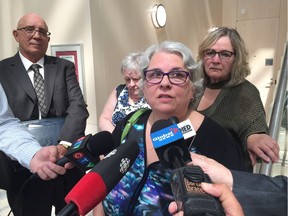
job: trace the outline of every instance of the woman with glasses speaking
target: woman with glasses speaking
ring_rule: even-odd
[[[155,140],[158,140],[152,135],[159,132],[159,140],[169,140],[169,136],[172,137],[180,130],[175,127],[171,130],[167,129],[167,135],[161,128],[155,129],[158,121],[163,121],[167,122],[170,117],[177,117],[180,123],[189,120],[197,135],[180,140],[174,142],[176,148],[184,144],[184,149],[187,145],[188,157],[190,158],[189,150],[212,158],[227,167],[238,170],[242,170],[241,155],[241,150],[228,131],[209,118],[192,109],[196,90],[195,81],[195,76],[198,66],[193,59],[191,52],[184,44],[177,42],[165,41],[158,44],[150,46],[144,53],[141,62],[143,85],[142,87],[145,99],[151,108],[142,114],[131,128],[121,144],[124,145],[127,141],[132,139],[136,141],[140,149],[140,153],[130,169],[116,186],[106,197],[103,202],[104,211],[98,205],[94,215],[111,215],[115,214],[120,215],[169,215],[168,210],[169,203],[174,199],[171,190],[169,179],[171,169],[167,169],[155,145]],[[125,119],[117,123],[113,133],[115,139],[115,143],[120,143],[121,135],[124,127],[132,114],[129,114]],[[170,120],[172,124],[178,121]],[[183,159],[176,156],[179,161]],[[171,154],[177,154],[174,150]]]
[[[277,142],[267,135],[267,127],[264,108],[257,88],[245,78],[250,74],[250,69],[248,63],[248,54],[243,40],[235,29],[224,27],[217,27],[211,29],[199,47],[198,54],[198,60],[202,65],[203,88],[202,94],[194,104],[194,108],[201,113],[211,118],[230,131],[241,147],[244,155],[246,170],[253,171],[253,165],[255,165],[258,156],[267,162],[274,162],[278,161],[279,148]]]

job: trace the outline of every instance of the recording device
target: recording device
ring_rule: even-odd
[[[59,216],[74,216],[75,214],[84,215],[91,211],[94,207],[100,203],[106,196],[116,185],[122,178],[132,165],[137,157],[140,151],[139,147],[136,141],[128,141],[122,144],[117,148],[112,151],[102,160],[88,173],[75,185],[65,198],[65,202],[68,204],[56,215]]]
[[[56,162],[57,165],[64,166],[67,162],[71,162],[78,167],[81,171],[86,171],[94,167],[100,160],[99,156],[105,154],[109,152],[113,149],[115,141],[111,133],[107,131],[102,131],[92,136],[91,134],[82,137],[75,141],[69,148],[65,155]]]
[[[225,215],[219,200],[204,192],[201,187],[201,182],[206,182],[211,183],[209,176],[203,172],[203,170],[198,166],[187,165],[188,162],[192,161],[191,158],[190,153],[184,139],[182,132],[183,125],[180,124],[181,130],[178,126],[178,120],[175,116],[166,120],[162,119],[157,121],[152,125],[151,132],[151,137],[154,148],[161,163],[167,168],[172,170],[170,178],[170,183],[173,194],[179,210],[183,211],[185,216],[208,216]],[[188,124],[184,121],[184,131],[186,134],[188,130],[191,134],[191,129]],[[196,131],[192,131],[192,135]]]

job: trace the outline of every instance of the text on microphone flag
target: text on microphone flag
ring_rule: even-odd
[[[176,141],[183,138],[182,132],[181,131],[178,127],[177,124],[173,124],[169,126],[158,131],[151,133],[151,136],[150,134],[153,144],[154,148],[158,148],[169,143]]]

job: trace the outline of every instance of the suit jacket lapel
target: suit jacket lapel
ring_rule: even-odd
[[[45,91],[46,103],[49,110],[49,106],[50,107],[54,90],[55,81],[57,73],[57,59],[47,56],[45,56],[44,63],[44,73]],[[56,59],[56,61],[54,60]]]
[[[37,98],[34,87],[33,86],[26,70],[22,62],[18,53],[14,56],[14,60],[11,65],[11,72],[13,76],[14,76],[18,83],[23,89],[29,97],[31,97],[34,102],[35,100],[36,102]]]

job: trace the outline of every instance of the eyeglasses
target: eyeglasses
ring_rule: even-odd
[[[18,30],[23,30],[29,35],[34,35],[37,31],[41,37],[48,37],[52,34],[50,32],[46,31],[47,30],[41,28],[37,29],[33,26],[28,26],[20,28],[16,29]]]
[[[163,80],[164,76],[167,76],[170,82],[171,83],[177,85],[182,84],[186,81],[188,76],[189,76],[189,72],[180,70],[174,70],[167,73],[165,73],[162,71],[158,69],[155,69],[151,70],[144,70],[144,73],[145,79],[148,83],[153,84],[158,84]]]
[[[212,49],[207,49],[209,50],[204,50],[203,54],[205,55],[203,56],[209,59],[212,59],[217,53],[219,57],[222,60],[228,60],[233,56],[231,55],[236,55],[236,53],[235,52],[227,51],[223,50],[225,51],[216,52],[216,51]]]

